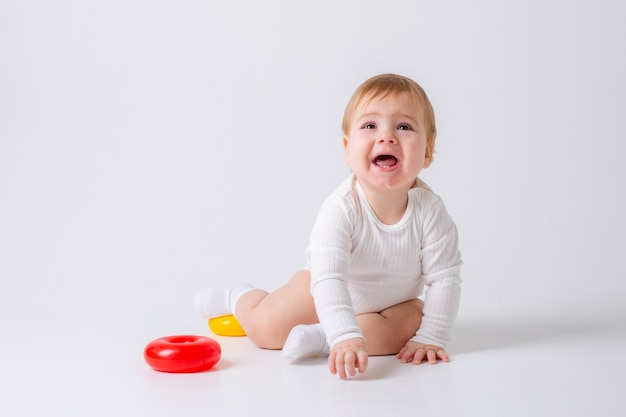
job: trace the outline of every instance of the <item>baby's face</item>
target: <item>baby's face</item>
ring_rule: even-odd
[[[401,93],[371,100],[360,104],[354,112],[349,132],[344,138],[345,160],[363,187],[376,192],[388,192],[409,189],[422,169],[430,165],[431,157],[426,145],[427,141],[422,107],[407,93]]]

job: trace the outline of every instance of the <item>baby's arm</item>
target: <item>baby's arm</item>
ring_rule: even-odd
[[[331,348],[328,360],[329,368],[332,374],[338,374],[344,380],[348,375],[352,376],[356,375],[356,368],[362,374],[366,369],[368,361],[368,354],[367,343],[356,320],[352,307],[346,282],[338,277],[334,278],[329,277],[314,283],[312,289],[318,316],[327,335],[327,339]]]
[[[331,350],[328,363],[331,373],[338,374],[342,378],[355,375],[357,369],[362,373],[366,369],[368,356],[367,343],[357,322],[348,288],[348,277],[351,260],[352,234],[352,223],[345,207],[337,196],[331,196],[323,204],[311,234],[311,242],[307,251],[311,273],[311,290],[320,322],[326,333]]]
[[[426,213],[423,223],[423,232],[421,260],[422,264],[422,276],[427,288],[424,301],[424,314],[420,328],[416,334],[398,354],[398,358],[404,362],[412,361],[417,364],[426,358],[429,363],[436,362],[437,358],[447,362],[449,358],[445,350],[458,310],[460,299],[460,271],[462,262],[460,253],[458,249],[458,236],[457,229],[441,201],[437,201]]]

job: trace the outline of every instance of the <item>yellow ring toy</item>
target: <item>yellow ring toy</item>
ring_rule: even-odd
[[[246,336],[246,334],[236,318],[232,315],[228,315],[209,319],[208,323],[209,327],[214,334],[222,336]]]

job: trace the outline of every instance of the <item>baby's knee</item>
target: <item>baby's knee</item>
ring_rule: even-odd
[[[273,317],[264,316],[262,317],[258,317],[247,326],[246,333],[249,339],[256,345],[261,348],[274,350],[282,348],[288,335],[288,330],[281,329]]]
[[[389,323],[392,323],[397,332],[395,333],[399,340],[403,340],[405,341],[414,336],[421,324],[423,313],[423,302],[419,299],[415,299],[392,307],[382,312],[381,315],[387,319]]]

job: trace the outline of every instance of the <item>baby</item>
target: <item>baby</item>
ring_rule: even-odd
[[[327,355],[330,372],[344,378],[366,370],[369,355],[396,355],[401,362],[418,364],[425,360],[431,363],[449,360],[445,347],[457,314],[460,297],[461,256],[459,251],[457,230],[443,203],[417,175],[432,163],[436,133],[434,112],[425,91],[410,78],[393,74],[383,74],[368,79],[357,89],[346,107],[342,125],[345,160],[352,172],[323,203],[310,236],[306,268],[297,272],[285,285],[270,293],[242,283],[223,288],[209,288],[196,296],[195,309],[205,318],[234,314],[252,342],[262,348],[281,349],[284,359],[294,361],[313,354]]]

